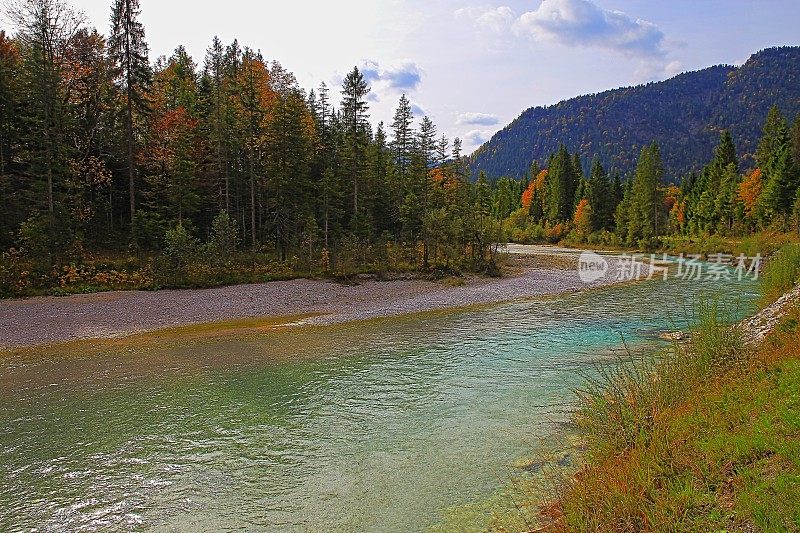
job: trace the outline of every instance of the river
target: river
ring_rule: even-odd
[[[422,531],[441,520],[442,510],[486,498],[500,489],[502,477],[516,459],[533,454],[541,439],[561,432],[575,405],[573,389],[622,346],[622,338],[633,345],[658,341],[657,332],[684,327],[698,298],[715,294],[739,317],[753,312],[757,286],[753,281],[718,283],[672,279],[625,284],[576,293],[471,309],[339,325],[143,343],[76,344],[4,355],[0,359],[0,530],[149,530]]]

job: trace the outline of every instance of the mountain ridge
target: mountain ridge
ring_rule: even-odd
[[[548,157],[563,142],[570,151],[580,151],[585,166],[596,153],[607,168],[624,176],[633,170],[641,147],[655,141],[660,144],[668,177],[674,180],[700,169],[710,157],[723,129],[731,129],[740,156],[746,166],[753,164],[752,157],[769,107],[776,103],[790,121],[800,112],[800,46],[783,46],[764,49],[754,54],[741,66],[718,65],[679,74],[667,80],[608,90],[567,99],[551,105],[528,108],[466,159],[474,177],[483,170],[491,177],[524,177],[534,160],[545,166]]]

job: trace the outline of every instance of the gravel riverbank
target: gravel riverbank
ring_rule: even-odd
[[[359,285],[349,286],[322,280],[297,280],[199,290],[144,292],[120,292],[0,301],[0,350],[86,339],[113,338],[173,327],[242,319],[310,315],[303,323],[328,324],[501,302],[574,291],[613,282],[613,275],[588,285],[580,281],[577,270],[577,253],[526,247],[510,251],[511,258],[507,267],[510,275],[497,279],[468,278],[463,286],[419,280],[387,281],[365,281]]]

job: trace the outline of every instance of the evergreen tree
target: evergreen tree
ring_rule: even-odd
[[[268,189],[267,199],[268,217],[271,221],[280,259],[285,261],[292,246],[298,246],[302,223],[313,213],[309,208],[311,194],[310,171],[312,152],[313,131],[311,118],[302,93],[292,82],[280,88],[273,109],[268,118],[264,133],[266,158],[265,165]]]
[[[614,212],[616,208],[614,200],[614,195],[613,186],[606,172],[603,168],[601,163],[599,157],[595,156],[593,160],[590,177],[587,188],[587,198],[591,207],[591,231],[598,231],[609,229],[613,224]]]
[[[576,176],[573,168],[572,159],[563,143],[557,153],[552,156],[548,171],[546,199],[547,203],[545,213],[548,220],[553,224],[571,220],[575,203],[574,201],[576,189]]]
[[[143,115],[147,112],[146,96],[151,79],[151,75],[144,29],[138,18],[140,14],[139,0],[115,0],[112,8],[111,25],[111,32],[108,42],[109,55],[117,66],[118,79],[124,94],[125,122],[125,139],[127,150],[127,159],[130,213],[132,218],[136,211],[136,154],[135,121],[138,115]]]
[[[799,112],[794,121],[791,132],[792,146],[792,152],[794,163],[796,169],[800,169],[800,114]]]
[[[632,205],[630,206],[628,239],[633,241],[641,239],[648,241],[659,235],[664,228],[663,197],[661,189],[664,172],[658,145],[654,143],[648,147],[643,148],[638,162],[631,192]]]
[[[765,163],[762,168],[765,178],[764,188],[760,201],[760,212],[765,223],[780,217],[786,218],[791,214],[798,187],[797,177],[795,173],[789,135],[785,122],[781,120],[772,126],[762,141],[764,149],[759,155]],[[770,151],[766,152],[767,145]]]
[[[341,106],[343,133],[345,143],[343,157],[344,169],[352,181],[353,217],[359,215],[359,184],[364,178],[365,171],[364,166],[366,151],[370,136],[367,115],[369,108],[366,99],[370,89],[363,75],[358,68],[354,68],[345,78],[342,89],[342,99]]]
[[[395,164],[398,170],[398,175],[402,182],[406,181],[408,174],[411,158],[411,153],[413,148],[414,134],[412,127],[413,119],[413,114],[410,103],[406,96],[402,95],[400,99],[391,125],[392,135],[392,140],[390,144],[394,159]]]
[[[55,210],[55,180],[65,175],[68,155],[63,135],[67,117],[64,106],[63,82],[65,74],[65,60],[68,47],[83,23],[82,15],[74,11],[62,0],[22,0],[11,5],[8,14],[17,29],[16,40],[24,52],[21,72],[22,84],[29,104],[27,131],[30,136],[27,140],[32,151],[34,171],[45,178],[46,209],[52,218]]]
[[[756,151],[756,161],[758,165],[762,170],[766,168],[774,154],[780,151],[786,140],[786,121],[776,104],[769,111],[763,129],[762,137]]]
[[[225,118],[226,114],[224,110],[229,101],[226,94],[225,57],[224,48],[219,38],[215,36],[209,49],[207,50],[204,69],[204,75],[208,81],[208,97],[210,109],[206,116],[207,134],[214,151],[213,171],[220,186],[224,200],[223,204],[226,214],[231,212],[231,192],[229,166],[225,145],[230,133],[228,122]]]

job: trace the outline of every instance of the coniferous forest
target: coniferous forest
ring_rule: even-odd
[[[664,144],[647,141],[629,173],[604,169],[602,153],[570,152],[565,144],[519,179],[481,174],[473,183],[459,139],[448,140],[428,117],[414,117],[409,100],[403,95],[390,122],[371,126],[368,82],[357,67],[345,76],[337,102],[325,82],[307,92],[280,63],[245,45],[212,40],[203,59],[191,58],[181,45],[168,57],[150,58],[138,0],[114,0],[107,35],[91,27],[63,0],[20,0],[7,8],[14,32],[0,34],[0,268],[1,294],[18,295],[132,288],[191,287],[282,279],[305,275],[350,276],[364,272],[417,271],[438,275],[467,271],[498,272],[495,258],[499,244],[505,241],[603,245],[655,249],[669,246],[670,238],[707,235],[743,236],[763,229],[795,233],[800,225],[800,121],[771,107],[756,152],[743,158],[731,133],[743,129],[735,122],[724,125],[716,151],[701,173],[669,174],[663,160]]]
[[[88,26],[64,0],[20,0],[8,8],[14,34],[0,33],[0,245],[5,251],[0,272],[4,293],[25,294],[44,287],[82,285],[89,289],[111,287],[200,286],[243,281],[261,281],[317,272],[348,275],[364,270],[493,269],[493,244],[500,241],[498,222],[489,216],[489,184],[469,185],[458,139],[448,140],[428,117],[413,117],[410,101],[403,96],[389,125],[371,126],[368,101],[369,85],[356,67],[344,78],[341,101],[333,101],[325,82],[306,92],[280,63],[240,43],[210,42],[205,58],[191,58],[180,45],[170,57],[150,58],[138,0],[114,0],[108,35]]]
[[[660,147],[656,142],[642,148],[634,172],[622,179],[618,173],[612,176],[604,168],[597,155],[591,160],[588,173],[584,175],[582,154],[570,154],[563,144],[542,170],[535,161],[518,210],[512,211],[495,201],[496,212],[504,219],[504,232],[511,240],[519,242],[563,242],[576,245],[584,244],[628,247],[645,250],[665,249],[673,251],[687,240],[698,239],[716,244],[722,253],[730,243],[721,243],[723,239],[740,239],[759,232],[796,235],[800,232],[800,114],[791,124],[774,105],[768,112],[752,166],[742,163],[730,130],[723,130],[712,158],[701,171],[682,176],[667,176]],[[512,182],[505,178],[494,194]],[[709,241],[711,235],[719,239]]]

